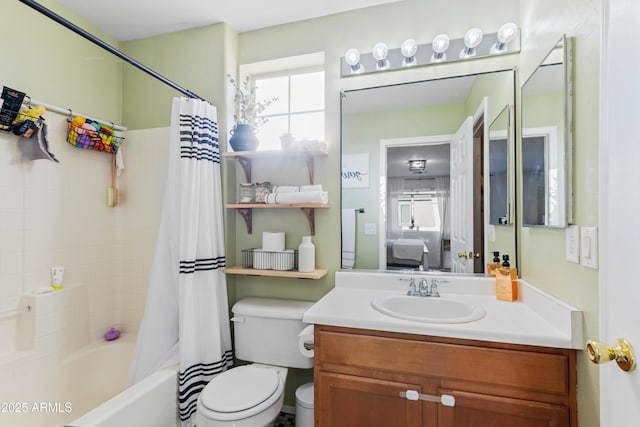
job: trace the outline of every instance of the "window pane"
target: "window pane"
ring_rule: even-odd
[[[324,141],[324,115],[323,111],[318,113],[308,113],[291,115],[291,132],[295,138],[299,140],[306,139]]]
[[[283,114],[288,113],[288,79],[287,75],[282,77],[268,78],[255,80],[256,92],[256,99],[258,102],[272,98],[277,96],[277,100],[272,102],[260,115]]]
[[[259,142],[258,150],[262,151],[267,150],[277,150],[281,148],[280,140],[280,136],[288,132],[287,127],[287,116],[277,116],[275,117],[270,117],[268,121],[258,127],[258,133],[257,135]]]
[[[324,72],[309,73],[296,75],[291,75],[291,113],[316,110],[324,110]]]

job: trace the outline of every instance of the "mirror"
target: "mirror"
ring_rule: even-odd
[[[572,147],[570,80],[571,72],[571,39],[563,37],[539,65],[522,87],[521,181],[522,195],[522,218],[523,226],[564,227],[572,221],[571,155]]]
[[[407,269],[465,273],[483,273],[493,251],[509,254],[515,261],[515,230],[508,207],[513,206],[512,176],[513,154],[511,112],[505,105],[514,105],[514,70],[500,71],[410,83],[345,91],[342,97],[342,232],[343,268],[387,270]],[[490,122],[503,139],[492,148],[490,138]],[[491,185],[497,186],[501,178],[501,188],[494,190],[497,206],[493,206]],[[494,226],[489,213],[493,210],[500,213]],[[493,171],[497,172],[493,183],[490,178]]]
[[[492,123],[489,128],[489,225],[507,226],[510,222],[509,209],[510,195],[509,164],[509,149],[512,145],[510,138],[510,116],[511,110],[510,106],[506,106]]]

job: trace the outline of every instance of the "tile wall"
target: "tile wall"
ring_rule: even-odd
[[[66,142],[66,117],[46,112],[50,150],[61,162],[55,163],[45,159],[21,163],[17,136],[0,131],[0,313],[23,306],[25,297],[50,287],[50,267],[65,266],[64,291],[41,295],[38,300],[43,302],[36,315],[41,316],[32,346],[40,356],[50,356],[52,352],[62,357],[93,341],[101,340],[106,330],[115,325],[130,333],[136,333],[143,314],[148,276],[155,245],[165,178],[168,128],[129,132],[123,145],[126,168],[119,180],[121,206],[114,208],[106,206],[106,196],[111,180],[111,155],[76,148]],[[0,349],[0,362],[10,353],[19,335],[15,318],[2,319],[0,314],[0,341],[5,343]],[[0,363],[0,378],[5,367]]]

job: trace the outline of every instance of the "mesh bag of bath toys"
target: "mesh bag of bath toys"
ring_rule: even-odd
[[[95,121],[80,116],[76,116],[68,122],[68,129],[67,140],[70,144],[80,148],[110,153],[116,153],[125,137],[115,135],[113,129],[109,127],[101,125]]]

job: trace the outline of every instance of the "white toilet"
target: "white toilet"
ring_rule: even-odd
[[[259,298],[247,298],[237,302],[233,307],[235,355],[237,359],[254,363],[233,368],[215,377],[201,392],[197,405],[196,423],[197,427],[233,426],[238,427],[261,427],[272,426],[283,405],[285,386],[288,368],[297,368],[308,369],[313,367],[313,358],[303,356],[298,347],[299,334],[308,325],[302,322],[303,313],[313,304],[312,302]]]

